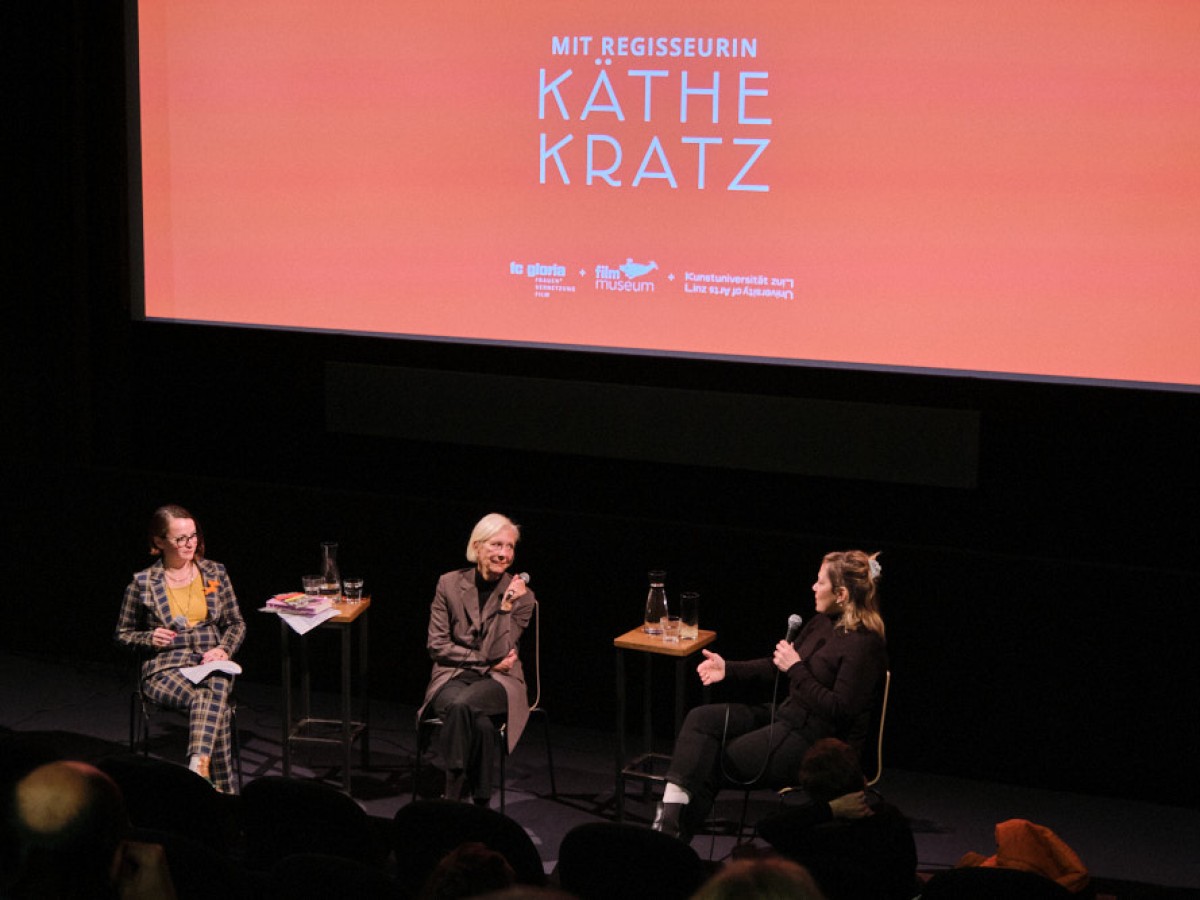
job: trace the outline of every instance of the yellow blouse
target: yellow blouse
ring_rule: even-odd
[[[184,616],[189,626],[194,626],[207,618],[207,605],[202,585],[202,581],[198,572],[187,586],[176,588],[167,583],[167,588],[170,610],[173,617]]]

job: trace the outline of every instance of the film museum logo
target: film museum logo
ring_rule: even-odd
[[[636,262],[631,258],[627,258],[626,262],[616,267],[601,264],[595,265],[594,276],[594,286],[597,291],[627,293],[653,293],[656,288],[655,282],[648,277],[651,272],[658,269],[657,263],[652,260],[648,262]]]

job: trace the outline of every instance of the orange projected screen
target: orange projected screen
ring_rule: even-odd
[[[155,319],[855,367],[1142,384],[1195,390],[1200,378],[1200,7],[1192,0],[1070,0],[1025,4],[944,0],[831,3],[553,0],[330,3],[326,0],[139,0],[137,11],[143,316]]]

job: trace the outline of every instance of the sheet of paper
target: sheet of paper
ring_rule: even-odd
[[[311,616],[288,613],[281,611],[277,613],[297,634],[304,635],[324,622],[339,615],[339,609],[331,608]]]
[[[190,680],[194,683],[199,683],[215,671],[225,672],[229,674],[238,674],[242,673],[242,667],[237,663],[231,660],[219,660],[204,664],[181,668],[180,671]]]

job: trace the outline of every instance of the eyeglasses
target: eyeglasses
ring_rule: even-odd
[[[511,551],[515,549],[515,544],[496,540],[485,542],[485,547],[490,551],[495,552],[504,549]]]
[[[198,533],[191,533],[193,534],[180,536],[166,539],[174,543],[178,547],[182,547],[198,542]]]

